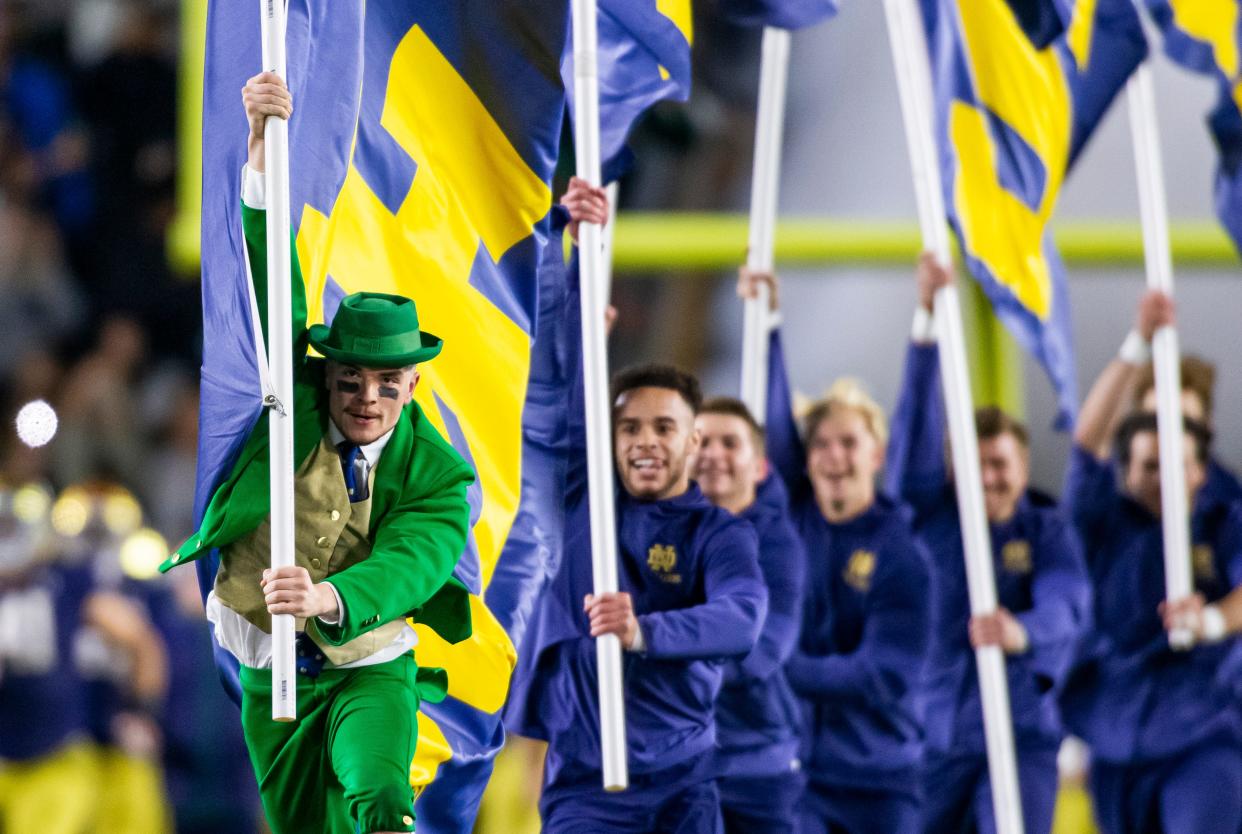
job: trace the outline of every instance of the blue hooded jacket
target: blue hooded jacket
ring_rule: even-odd
[[[1119,490],[1113,464],[1075,445],[1066,478],[1065,501],[1080,532],[1094,589],[1094,627],[1084,636],[1062,701],[1067,725],[1091,746],[1094,758],[1111,763],[1139,763],[1173,756],[1198,744],[1219,739],[1242,741],[1242,712],[1234,681],[1242,643],[1236,638],[1183,651],[1172,651],[1158,609],[1165,596],[1162,521]],[[1211,502],[1206,509],[1198,505],[1190,520],[1194,588],[1210,602],[1220,600],[1242,582],[1242,508],[1235,504]]]
[[[982,754],[986,752],[978,677],[968,629],[971,613],[957,500],[945,457],[946,422],[939,385],[938,348],[934,345],[910,345],[902,387],[893,422],[886,475],[889,487],[915,510],[915,530],[931,552],[939,593],[928,678],[927,739],[929,751]],[[1027,652],[1006,658],[1010,703],[1018,749],[1056,749],[1063,735],[1057,699],[1071,663],[1078,638],[1086,630],[1090,603],[1090,589],[1077,535],[1052,500],[1032,490],[1020,499],[1012,519],[989,525],[998,600],[1025,627],[1030,643]]]
[[[714,703],[722,682],[724,661],[744,657],[755,645],[767,610],[768,596],[758,562],[757,534],[748,522],[710,504],[693,483],[685,493],[662,501],[641,500],[615,486],[620,591],[631,593],[646,649],[642,654],[627,652],[623,658],[625,712],[629,767],[634,775],[656,772],[711,752],[716,742]],[[596,649],[582,601],[593,590],[585,443],[584,398],[580,352],[571,348],[581,342],[576,270],[571,266],[558,336],[567,346],[561,381],[568,412],[563,550],[549,567],[549,581],[534,608],[528,633],[522,645],[505,714],[505,727],[516,733],[549,742],[545,783],[580,783],[596,788],[601,767]]]
[[[854,787],[916,793],[916,772],[923,753],[923,685],[936,591],[926,551],[913,534],[911,513],[882,493],[862,515],[841,524],[830,524],[821,514],[805,471],[805,455],[793,418],[779,335],[774,331],[771,343],[767,424],[769,456],[790,489],[792,521],[807,551],[808,567],[800,641],[786,668],[789,681],[804,704],[803,766],[810,781],[836,787]]]
[[[785,675],[784,665],[796,647],[800,628],[807,556],[789,517],[787,494],[778,476],[768,476],[759,486],[755,500],[740,516],[751,523],[759,536],[759,562],[769,593],[769,611],[755,648],[743,659],[725,664],[725,683],[717,701],[719,775],[727,777],[764,777],[787,773],[796,768],[800,741],[801,709]]]

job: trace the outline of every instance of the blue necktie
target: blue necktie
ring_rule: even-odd
[[[367,486],[365,476],[360,479],[360,470],[365,471],[365,458],[360,459],[363,465],[359,466],[360,447],[348,441],[344,441],[336,446],[341,460],[344,478],[351,503],[366,499]]]

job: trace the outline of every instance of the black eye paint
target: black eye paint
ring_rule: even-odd
[[[381,385],[378,389],[378,393],[380,397],[396,400],[400,398],[399,388]]]
[[[356,382],[352,382],[338,379],[336,382],[336,388],[338,392],[348,394],[354,394],[359,392],[361,388],[360,384]]]

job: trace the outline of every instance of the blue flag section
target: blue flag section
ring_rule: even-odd
[[[401,293],[416,298],[423,326],[446,339],[444,353],[425,367],[415,396],[428,418],[477,471],[470,493],[472,532],[455,575],[472,591],[473,638],[453,646],[419,626],[418,661],[449,671],[449,698],[419,714],[419,742],[410,775],[418,797],[419,832],[468,832],[502,738],[499,720],[524,625],[548,555],[553,499],[539,488],[550,481],[543,444],[556,439],[555,411],[528,382],[538,309],[537,268],[548,237],[550,182],[559,147],[566,98],[559,71],[570,27],[566,0],[372,0],[363,6],[320,0],[289,0],[287,78],[296,106],[290,126],[292,217],[312,322],[330,320],[344,295],[361,290]],[[238,192],[248,130],[238,91],[261,68],[259,11],[249,4],[212,3],[209,14],[204,85],[203,291],[204,355],[196,510],[200,515],[260,413],[260,393],[243,254]],[[217,648],[222,677],[236,695],[236,662]],[[204,594],[213,583],[219,556],[199,563]]]
[[[1066,272],[1054,247],[1049,225],[1065,176],[1130,74],[1146,55],[1146,44],[1132,0],[1103,0],[1075,5],[1065,31],[1041,48],[1009,2],[997,0],[921,0],[932,67],[939,144],[947,210],[970,273],[980,282],[996,313],[1026,349],[1044,366],[1058,394],[1058,427],[1071,426],[1078,402]]]
[[[720,0],[718,4],[720,11],[730,20],[741,25],[754,26],[766,26],[794,30],[810,26],[835,15],[838,10],[837,0]]]
[[[1236,0],[1146,0],[1147,7],[1162,32],[1164,52],[1182,67],[1216,78],[1219,88],[1218,104],[1208,117],[1208,125],[1219,152],[1214,188],[1215,211],[1238,251],[1242,255],[1242,61],[1242,13]]]
[[[606,180],[615,179],[627,138],[638,119],[648,108],[662,100],[684,101],[689,97],[691,77],[690,49],[693,35],[691,0],[597,0],[597,13],[601,160]],[[561,66],[565,89],[569,91],[570,118],[576,113],[573,102],[574,76],[573,44],[567,42]]]

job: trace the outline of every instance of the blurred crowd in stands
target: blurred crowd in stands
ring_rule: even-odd
[[[174,215],[175,127],[179,4],[173,0],[4,1],[0,10],[0,432],[0,831],[199,832],[259,831],[258,799],[234,709],[218,683],[195,576],[189,571],[165,578],[154,572],[167,547],[192,531],[198,401],[199,285],[196,275],[173,275],[166,253],[165,232]],[[35,399],[47,401],[57,413],[59,428],[50,444],[31,449],[13,431],[19,408]],[[61,819],[30,826],[30,807],[59,808]]]

